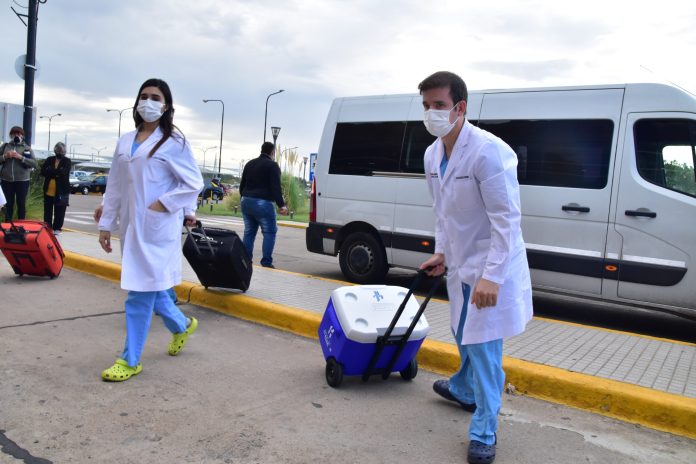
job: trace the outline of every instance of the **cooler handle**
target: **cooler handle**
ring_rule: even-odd
[[[393,330],[405,308],[408,301],[415,290],[420,284],[427,271],[432,268],[426,269],[419,269],[417,275],[409,289],[404,299],[400,305],[386,332],[382,335],[386,338],[389,338]],[[436,277],[436,278],[420,308],[417,316],[412,324],[414,327],[428,302],[429,302],[438,286],[442,276],[446,274],[446,269],[444,273]]]

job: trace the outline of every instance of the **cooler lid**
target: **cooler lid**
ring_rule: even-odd
[[[359,342],[372,343],[376,341],[377,337],[385,333],[409,289],[397,286],[372,285],[361,285],[336,288],[331,295],[332,302],[343,331],[348,339]],[[391,335],[404,335],[418,311],[420,305],[415,297],[411,295],[406,306]],[[429,326],[423,314],[414,329],[408,341],[424,339],[429,330]]]

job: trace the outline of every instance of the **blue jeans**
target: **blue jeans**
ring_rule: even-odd
[[[248,254],[251,260],[253,255],[254,242],[260,225],[263,237],[261,266],[272,266],[272,255],[274,247],[277,230],[275,205],[272,201],[250,197],[242,197],[241,202],[241,207],[244,223],[243,243]]]
[[[455,338],[460,353],[461,361],[460,370],[450,378],[450,393],[461,401],[468,403],[475,403],[477,407],[470,422],[469,433],[470,439],[479,441],[489,445],[494,444],[496,439],[495,434],[497,427],[497,418],[501,405],[505,376],[502,366],[502,356],[503,340],[499,339],[477,344],[461,345],[462,332],[467,312],[471,287],[463,283],[464,302],[460,322]]]

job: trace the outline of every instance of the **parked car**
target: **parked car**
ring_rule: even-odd
[[[76,183],[71,183],[71,193],[76,193],[78,192],[86,196],[89,192],[104,193],[107,185],[108,176],[104,175],[99,175],[97,176],[93,176],[85,177],[81,179]]]
[[[78,170],[74,170],[70,172],[70,176],[78,179],[82,177],[86,177],[90,175],[91,173],[87,171]]]
[[[223,189],[225,195],[229,195],[234,189],[234,187],[232,184],[226,183],[222,183],[220,184]]]
[[[200,196],[204,199],[220,200],[225,196],[225,192],[221,185],[214,180],[205,185],[201,192]]]

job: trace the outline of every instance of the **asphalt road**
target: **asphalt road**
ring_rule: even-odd
[[[423,371],[410,383],[393,374],[386,382],[376,377],[365,384],[355,377],[345,379],[339,390],[328,387],[324,378],[324,360],[317,342],[186,304],[181,309],[201,322],[180,356],[172,357],[165,354],[170,335],[158,318],[154,319],[142,358],[143,372],[125,383],[103,383],[98,374],[118,357],[124,340],[123,292],[116,284],[65,268],[59,279],[16,277],[4,260],[0,260],[0,293],[3,297],[0,326],[0,463],[169,463],[173,462],[250,464],[257,463],[297,464],[315,462],[348,463],[464,463],[471,415],[432,393],[433,374]],[[530,398],[505,394],[499,419],[497,464],[580,463],[641,463],[692,464],[696,455],[696,441]]]
[[[587,306],[546,301],[540,298],[535,298],[535,315],[547,318],[676,340],[696,343],[696,321],[657,313],[634,310],[626,311],[600,305],[589,308]],[[289,227],[279,227],[274,254],[274,263],[277,268],[334,280],[346,281],[338,265],[338,258],[307,252],[305,242],[305,230]],[[91,218],[92,211],[101,203],[101,196],[93,195],[84,196],[79,194],[71,196],[71,203],[67,214],[65,227],[95,233],[97,229]],[[236,231],[241,236],[244,228],[241,219],[237,218],[217,216],[206,217],[202,208],[199,213],[199,217],[205,225],[228,228]],[[385,278],[385,284],[409,287],[415,272],[401,269],[391,269]],[[254,256],[260,256],[262,237],[259,231],[255,245]],[[435,297],[448,299],[443,285]],[[427,291],[427,282],[419,288],[421,292]]]

